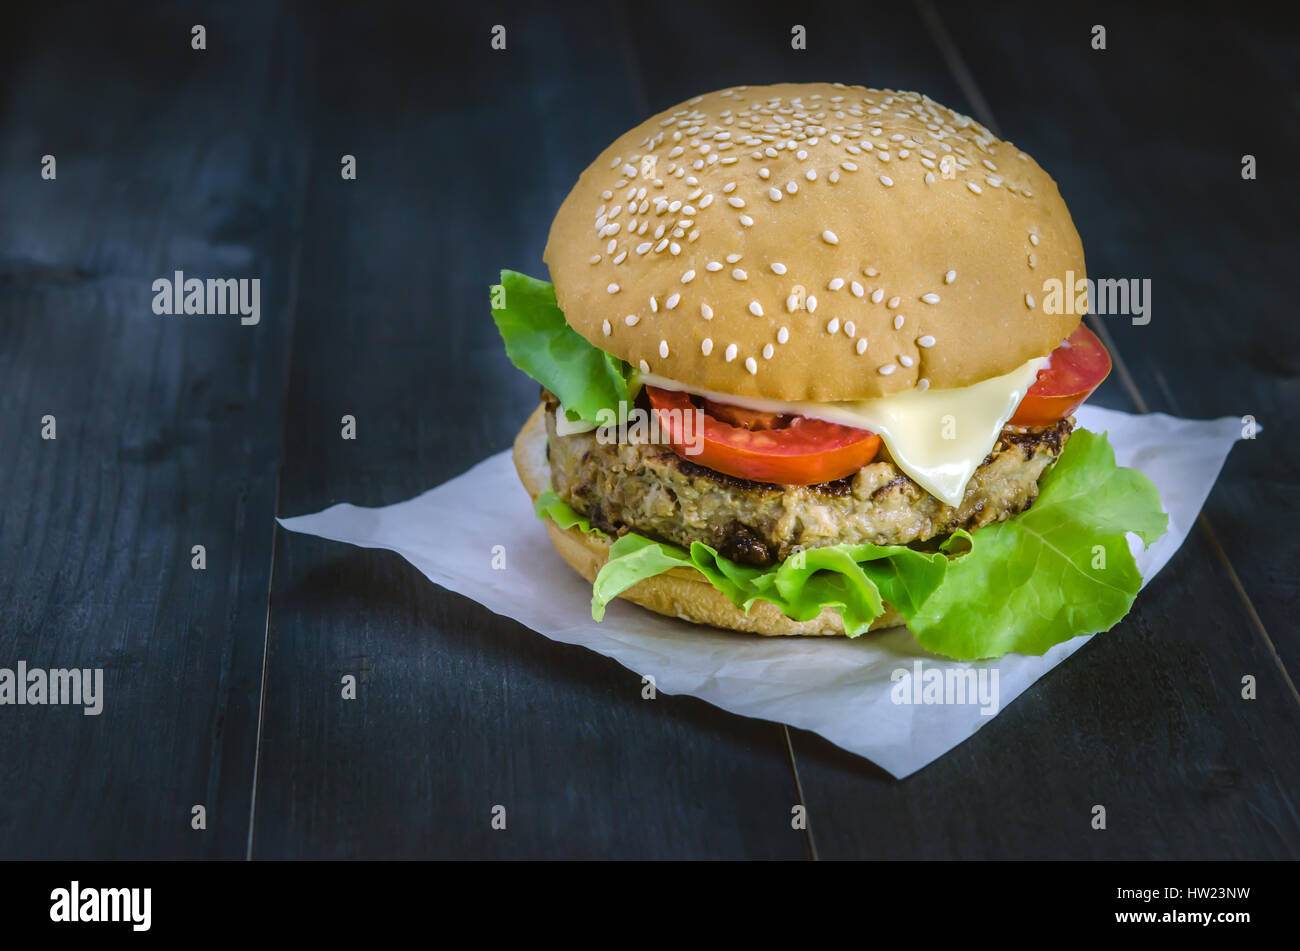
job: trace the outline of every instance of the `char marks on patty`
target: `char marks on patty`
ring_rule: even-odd
[[[698,540],[737,562],[766,566],[785,559],[795,550],[845,543],[916,544],[1012,517],[1029,507],[1038,494],[1038,479],[1059,454],[1074,425],[1070,418],[1048,427],[1007,427],[968,485],[962,504],[954,509],[928,494],[883,454],[851,477],[813,486],[785,486],[754,482],[719,473],[680,457],[663,445],[601,443],[593,431],[558,437],[555,427],[555,400],[547,400],[548,444],[554,490],[570,505],[604,531],[617,536],[631,531],[685,547]]]

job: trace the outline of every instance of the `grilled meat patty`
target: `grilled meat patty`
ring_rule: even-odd
[[[699,540],[738,562],[764,566],[786,559],[795,549],[849,543],[914,544],[1009,518],[1027,509],[1037,496],[1039,477],[1059,455],[1073,427],[1072,417],[1044,428],[1008,426],[968,484],[962,504],[954,509],[927,493],[891,462],[886,453],[848,478],[812,486],[783,486],[738,479],[689,462],[664,445],[601,444],[594,432],[558,436],[555,423],[556,399],[546,391],[548,452],[554,489],[562,499],[602,530],[618,536],[629,531],[684,546]]]

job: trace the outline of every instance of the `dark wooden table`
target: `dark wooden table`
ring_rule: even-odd
[[[640,4],[295,5],[290,3],[22,5],[5,11],[0,62],[0,666],[104,667],[106,704],[98,718],[62,707],[0,707],[0,857],[749,857],[1230,857],[1300,857],[1300,632],[1298,628],[1300,335],[1291,286],[1300,258],[1300,28],[1276,14],[1049,4],[934,5],[900,4]],[[689,697],[641,700],[639,677],[606,658],[554,642],[429,583],[400,557],[283,533],[272,520],[345,501],[378,506],[410,497],[508,446],[537,389],[509,366],[487,312],[486,289],[502,265],[544,275],[540,256],[551,217],[579,172],[610,139],[651,112],[725,84],[826,79],[926,91],[1023,146],[1057,178],[1082,234],[1092,275],[1153,280],[1151,324],[1104,319],[1118,368],[1095,399],[1103,406],[1197,417],[1252,414],[1266,429],[1234,450],[1195,531],[1124,622],[1047,676],[968,742],[904,782],[808,733],[730,715]],[[151,282],[179,268],[191,275],[261,278],[261,322],[153,315]],[[810,829],[791,830],[791,805],[807,804]],[[358,699],[341,700],[340,678],[358,676]],[[1107,806],[1108,830],[1091,830],[1092,805]],[[808,50],[790,49],[793,24],[807,27]],[[357,418],[358,439],[340,439],[342,415]],[[488,45],[496,23],[508,27],[506,51]],[[357,180],[340,177],[342,155],[357,156]],[[1256,156],[1258,179],[1242,180],[1242,155]],[[191,49],[193,24],[206,26],[207,50]],[[508,808],[507,831],[489,826],[496,804]],[[41,179],[43,155],[56,156],[57,179]],[[57,418],[57,440],[41,439],[43,416]],[[192,569],[192,546],[206,546],[206,570]],[[1093,25],[1106,27],[1106,50],[1092,49]],[[1241,698],[1244,676],[1257,679],[1257,699]],[[206,807],[206,829],[192,829],[193,806]]]

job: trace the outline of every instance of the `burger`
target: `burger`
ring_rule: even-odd
[[[1141,473],[1117,466],[1105,435],[1076,428],[1073,413],[1109,373],[1111,357],[1079,317],[1082,302],[1061,300],[1062,277],[1085,274],[1082,244],[1055,183],[1030,156],[973,120],[916,93],[826,83],[721,89],[672,107],[620,136],[584,171],[554,218],[544,256],[553,284],[507,270],[492,291],[492,312],[511,362],[541,384],[540,403],[516,438],[513,460],[559,555],[593,585],[592,612],[597,621],[615,597],[691,622],[760,635],[848,635],[904,624],[928,650],[960,660],[1042,652],[1065,639],[1109,629],[1129,611],[1141,583],[1128,537],[1149,545],[1167,526],[1156,489]]]

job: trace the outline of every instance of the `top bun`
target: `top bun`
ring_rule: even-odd
[[[731,88],[697,97],[659,114],[616,139],[581,176],[554,219],[545,253],[559,303],[572,327],[595,345],[648,372],[723,394],[791,400],[859,400],[912,389],[960,387],[1006,373],[1054,349],[1078,324],[1079,316],[1044,313],[1044,279],[1086,276],[1081,242],[1055,183],[1030,157],[973,120],[918,94],[826,83]]]

